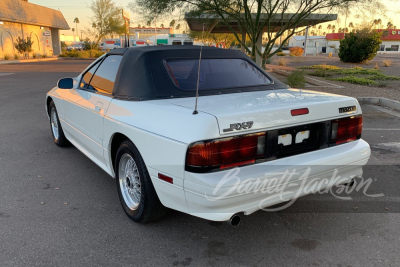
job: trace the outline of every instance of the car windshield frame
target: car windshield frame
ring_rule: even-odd
[[[233,86],[213,88],[208,88],[200,89],[199,87],[199,92],[223,90],[236,89],[244,88],[248,88],[274,85],[274,80],[267,75],[260,71],[258,67],[254,63],[249,60],[242,58],[236,58],[234,57],[230,58],[216,57],[211,58],[205,58],[201,61],[214,60],[241,60],[252,66],[255,70],[265,77],[270,83],[260,84]],[[199,58],[194,58],[196,57],[190,58],[186,57],[182,58],[178,57],[167,58],[163,59],[164,68],[174,86],[178,89],[182,91],[188,92],[192,92],[196,90],[196,88],[192,89],[184,89],[180,87],[177,83],[176,79],[173,74],[172,71],[168,65],[168,61],[178,61],[180,60],[185,61],[194,60],[199,61]]]

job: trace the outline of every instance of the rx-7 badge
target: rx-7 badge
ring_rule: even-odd
[[[229,132],[234,130],[251,129],[252,125],[253,125],[253,121],[249,121],[249,122],[238,123],[230,124],[230,128],[224,129],[223,128],[223,132]]]

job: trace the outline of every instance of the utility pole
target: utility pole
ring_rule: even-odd
[[[156,19],[157,18],[155,15],[155,44],[157,47],[157,32]]]
[[[307,26],[305,32],[305,36],[304,47],[304,51],[303,56],[306,56],[307,42],[308,34],[308,30],[309,26]]]

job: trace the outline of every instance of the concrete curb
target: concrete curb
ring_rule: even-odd
[[[95,60],[99,58],[93,58],[95,57],[90,58],[86,58],[70,57],[59,57],[59,60]]]
[[[400,102],[386,98],[378,97],[356,97],[359,102],[361,103],[368,104],[372,104],[379,105],[390,108],[400,111]]]
[[[58,60],[58,57],[51,57],[49,58],[31,59],[13,60],[2,60],[1,59],[0,64],[9,64],[24,63],[41,62],[47,61],[51,61]]]

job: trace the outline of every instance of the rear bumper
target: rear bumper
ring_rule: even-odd
[[[190,214],[202,218],[217,221],[229,220],[234,214],[239,213],[250,214],[260,209],[313,193],[322,191],[333,186],[346,183],[354,177],[362,175],[362,168],[367,162],[370,156],[370,146],[363,140],[358,140],[346,144],[277,160],[224,171],[204,174],[185,172],[184,192]]]

